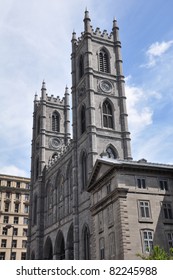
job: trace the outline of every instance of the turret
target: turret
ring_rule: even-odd
[[[119,39],[119,26],[118,28],[116,19],[114,19],[113,24],[113,29],[112,29],[114,41],[114,47],[116,59],[117,82],[117,84],[120,100],[120,113],[121,129],[123,133],[123,143],[124,159],[132,159],[131,155],[130,142],[130,134],[128,131],[128,123],[127,118],[128,118],[126,106],[125,86],[125,82],[123,72],[122,65],[123,63],[121,53],[121,43]]]
[[[91,21],[89,15],[89,11],[88,13],[87,8],[85,12],[84,23],[84,28],[85,32],[89,32],[90,34],[91,30],[91,26],[90,23]]]
[[[42,95],[40,96],[42,96],[42,100],[46,100],[46,84],[44,80],[43,81],[41,91]]]

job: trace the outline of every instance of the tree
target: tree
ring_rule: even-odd
[[[170,248],[169,253],[167,253],[162,247],[161,249],[159,245],[155,245],[153,249],[149,255],[144,255],[138,254],[136,255],[140,257],[144,260],[173,260],[173,248]]]

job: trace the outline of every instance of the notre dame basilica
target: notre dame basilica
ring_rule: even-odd
[[[88,260],[113,259],[136,259],[138,254],[149,254],[154,245],[159,245],[166,250],[173,246],[173,166],[156,163],[150,163],[145,159],[133,161],[131,153],[131,143],[126,106],[126,101],[124,79],[122,67],[121,46],[117,21],[113,21],[112,31],[109,35],[106,30],[102,31],[98,28],[92,30],[89,12],[85,10],[84,21],[84,30],[78,39],[74,31],[71,40],[72,45],[71,62],[72,84],[71,90],[72,102],[72,110],[71,108],[69,91],[66,86],[63,99],[47,94],[46,83],[42,82],[41,97],[35,96],[34,105],[31,168],[31,194],[30,217],[28,239],[28,259]],[[72,118],[72,138],[71,135],[71,114]]]

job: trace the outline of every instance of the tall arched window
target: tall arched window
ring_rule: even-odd
[[[79,80],[84,74],[84,64],[83,57],[81,54],[79,61]]]
[[[84,258],[85,260],[89,260],[90,258],[90,235],[89,230],[87,226],[85,226],[83,232],[83,248]]]
[[[106,150],[108,157],[109,158],[117,159],[115,158],[117,158],[117,154],[114,149],[110,146],[108,146]]]
[[[36,161],[35,176],[36,181],[37,180],[39,175],[39,158],[37,158]]]
[[[87,157],[86,152],[84,152],[82,153],[81,162],[82,180],[82,189],[84,190],[86,188],[87,180]]]
[[[106,100],[103,104],[103,126],[109,128],[113,128],[113,118],[112,107],[108,100]]]
[[[59,132],[60,130],[60,118],[58,113],[56,112],[55,111],[52,115],[52,131],[54,131]]]
[[[37,195],[35,195],[34,199],[33,212],[33,224],[36,225],[37,223]]]
[[[40,115],[37,120],[37,136],[40,132],[40,121],[41,123]]]
[[[82,105],[81,110],[81,117],[80,115],[81,119],[81,134],[83,134],[86,130],[86,112],[85,107],[86,106]]]
[[[102,48],[99,54],[99,69],[101,72],[108,73],[110,72],[109,67],[109,60],[108,53],[103,49]]]
[[[67,212],[70,213],[72,212],[72,207],[73,191],[73,182],[72,171],[72,167],[71,162],[68,166],[67,171],[67,189],[68,203],[68,207]]]

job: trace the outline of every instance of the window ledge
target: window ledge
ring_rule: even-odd
[[[141,218],[137,220],[139,221],[137,222],[142,223],[153,223],[153,220],[150,218],[146,219],[148,218]]]
[[[163,222],[163,224],[171,224],[172,226],[173,222],[173,219],[164,219]]]

